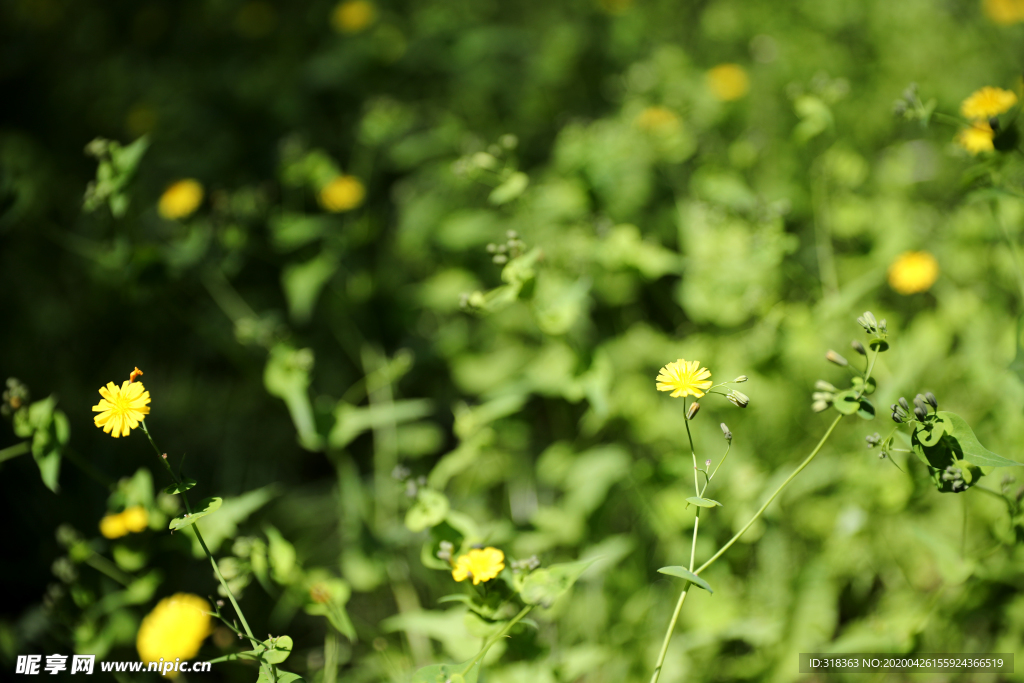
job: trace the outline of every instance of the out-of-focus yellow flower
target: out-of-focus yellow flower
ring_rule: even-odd
[[[197,181],[193,179],[183,179],[174,183],[167,188],[161,197],[158,204],[158,211],[161,216],[169,220],[177,220],[191,215],[201,204],[204,196],[203,186]]]
[[[148,512],[143,506],[133,506],[120,513],[105,516],[100,522],[99,526],[101,534],[108,539],[120,538],[130,533],[137,533],[142,531],[148,526]]]
[[[900,294],[907,295],[927,291],[937,279],[939,272],[938,262],[932,254],[924,251],[902,253],[890,266],[888,272],[888,280],[891,287]]]
[[[749,90],[749,78],[745,70],[737,64],[728,63],[718,65],[708,70],[707,77],[710,88],[714,96],[721,101],[732,101],[743,97]]]
[[[491,547],[481,549],[472,549],[468,553],[457,558],[452,574],[455,581],[460,582],[468,578],[472,579],[474,585],[494,579],[505,568],[504,555],[501,550]]]
[[[362,182],[354,176],[348,175],[343,175],[334,178],[323,187],[319,194],[320,203],[329,212],[343,212],[356,208],[362,204],[365,197],[365,188]]]
[[[973,123],[969,128],[962,129],[955,138],[955,142],[973,155],[983,152],[994,150],[994,132],[988,122],[981,121]]]
[[[983,0],[982,5],[983,13],[996,24],[1007,25],[1024,21],[1024,0]]]
[[[643,110],[637,117],[635,121],[636,125],[643,130],[651,132],[670,132],[676,130],[680,124],[679,118],[673,111],[661,106],[651,106]]]
[[[210,606],[203,598],[192,594],[178,593],[159,602],[153,610],[143,620],[138,631],[136,645],[141,661],[145,663],[158,661],[162,658],[166,661],[174,662],[176,658],[186,660],[194,658],[198,652],[203,641],[211,633]],[[168,678],[174,678],[178,673],[172,671],[163,675]]]
[[[97,405],[92,407],[93,412],[100,413],[94,417],[95,425],[114,437],[128,436],[131,429],[135,429],[149,412],[150,395],[141,382],[133,382],[125,380],[119,388],[112,381],[98,390],[102,397]]]
[[[335,30],[342,33],[353,34],[364,30],[376,20],[376,9],[374,5],[366,0],[345,0],[337,5],[332,13],[331,22]]]
[[[1014,92],[996,87],[986,86],[976,91],[963,101],[961,105],[961,112],[964,117],[970,119],[988,119],[1003,113],[1011,108],[1017,101],[1017,96]]]
[[[628,10],[633,4],[634,0],[598,0],[598,4],[603,11],[609,14],[616,15],[621,14]]]
[[[704,395],[704,391],[710,388],[712,384],[710,380],[711,374],[707,368],[700,367],[699,361],[686,362],[683,358],[665,365],[658,374],[656,388],[660,391],[671,391],[671,397],[684,397],[690,395],[700,398]]]

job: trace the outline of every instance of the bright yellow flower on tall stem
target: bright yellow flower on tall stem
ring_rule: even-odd
[[[657,390],[662,391],[671,391],[671,398],[684,397],[690,395],[699,398],[703,396],[705,391],[712,386],[710,371],[700,366],[699,360],[687,362],[683,358],[665,365],[660,371],[657,377]]]
[[[114,437],[128,436],[131,429],[138,428],[139,424],[149,412],[150,395],[141,382],[125,380],[119,388],[112,381],[98,390],[102,398],[97,405],[92,407],[93,412],[100,413],[94,417],[95,425]]]
[[[505,568],[504,555],[501,550],[491,547],[481,549],[472,549],[468,553],[457,558],[452,574],[455,581],[460,582],[471,577],[474,585],[494,579]]]
[[[988,119],[1003,113],[1007,111],[1016,104],[1018,97],[1013,91],[987,86],[976,91],[963,101],[961,105],[961,112],[964,117],[970,119]]]
[[[890,266],[888,272],[888,280],[891,287],[900,294],[907,295],[927,291],[935,282],[939,273],[939,264],[933,255],[924,251],[902,253]]]
[[[138,631],[136,645],[141,661],[145,663],[158,661],[162,658],[166,661],[174,662],[177,657],[184,661],[195,657],[203,641],[211,632],[210,605],[202,598],[192,594],[178,593],[159,602],[153,610],[143,620]],[[176,672],[171,671],[163,675],[168,678],[176,676]]]

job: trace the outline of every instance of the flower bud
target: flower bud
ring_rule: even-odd
[[[720,427],[726,440],[731,442],[733,436],[731,432],[725,423],[720,423]]]
[[[932,408],[937,409],[937,400],[933,393],[929,392],[925,392],[924,396],[925,400],[928,404],[932,406]]]
[[[875,433],[867,436],[865,438],[868,448],[872,448],[877,446],[881,441],[880,433],[876,432]]]
[[[826,401],[816,401],[811,405],[813,412],[822,412],[828,409],[829,405]]]
[[[687,420],[692,420],[700,410],[700,403],[695,402],[690,405],[686,415]]]
[[[736,390],[733,390],[725,397],[737,407],[744,408],[749,404],[749,397],[742,393]]]
[[[815,384],[815,389],[822,391],[835,393],[837,390],[835,386],[828,382],[824,380],[818,380]]]
[[[880,451],[878,457],[880,458],[878,459],[883,459],[887,457],[887,453],[883,450],[884,451]]]
[[[916,405],[913,411],[916,417],[919,421],[923,421],[927,415],[926,409],[922,406]]]
[[[909,411],[910,410],[909,405],[905,398],[904,397],[900,397],[898,401],[899,406],[905,411]]]
[[[886,319],[882,319],[878,324],[878,330],[883,334],[887,334]]]
[[[826,354],[826,359],[831,362],[837,365],[842,366],[847,366],[849,362],[845,358],[833,350],[829,349]]]
[[[851,341],[851,346],[855,351],[861,355],[866,356],[866,350],[862,343],[856,340]]]
[[[710,467],[711,461],[712,460],[708,459],[705,462],[705,467],[708,468]]]
[[[812,400],[816,401],[829,402],[833,400],[834,395],[830,392],[812,392]]]
[[[747,381],[748,379],[749,378],[745,375],[741,375],[739,376],[733,380],[733,383],[742,383]]]

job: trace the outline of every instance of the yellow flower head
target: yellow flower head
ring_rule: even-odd
[[[177,658],[184,660],[193,659],[198,652],[203,641],[211,633],[210,606],[203,598],[192,594],[178,593],[159,602],[153,610],[143,619],[138,632],[136,645],[141,661],[146,663],[162,659],[173,662]],[[177,674],[173,671],[163,675],[170,678]]]
[[[174,183],[167,188],[161,197],[158,204],[158,212],[164,218],[170,220],[177,220],[189,216],[199,207],[202,202],[204,194],[203,186],[197,181],[193,179],[183,179]]]
[[[662,391],[672,391],[671,397],[684,397],[690,395],[700,398],[704,395],[704,391],[712,386],[710,371],[700,366],[699,360],[687,362],[684,358],[663,366],[657,377],[657,390]]]
[[[331,22],[336,31],[349,34],[359,33],[373,23],[376,17],[376,9],[372,3],[365,0],[345,0],[336,6],[331,17]]]
[[[319,195],[320,203],[328,212],[344,212],[356,208],[362,204],[365,196],[365,188],[362,182],[354,176],[348,175],[336,176],[321,189]]]
[[[1022,21],[1024,21],[1024,0],[983,0],[982,4],[982,8],[985,15],[996,24],[1004,25],[1008,25]]]
[[[638,115],[635,121],[637,127],[643,130],[653,132],[671,132],[679,127],[679,118],[675,113],[665,107],[657,106],[653,106],[645,109]]]
[[[93,412],[100,413],[94,417],[94,424],[116,438],[129,435],[131,429],[135,429],[149,412],[150,395],[141,382],[125,380],[119,388],[112,381],[98,390],[102,398],[97,405],[92,407]]]
[[[917,252],[906,252],[900,255],[890,266],[888,272],[888,279],[890,286],[900,294],[907,295],[927,291],[935,282],[939,273],[939,266],[934,256],[927,252],[919,251]]]
[[[745,70],[737,64],[726,63],[718,65],[708,70],[707,77],[710,88],[714,96],[721,101],[732,101],[743,97],[749,91],[749,79]]]
[[[99,526],[101,534],[108,539],[115,539],[131,533],[137,533],[142,531],[148,526],[148,512],[143,506],[133,506],[120,513],[105,516],[100,522]]]
[[[1003,113],[1010,109],[1017,101],[1017,96],[1013,91],[987,86],[976,91],[963,101],[961,105],[961,112],[964,117],[970,119],[988,119]]]
[[[452,573],[454,580],[459,582],[471,577],[474,585],[494,579],[505,568],[504,555],[501,550],[491,547],[481,549],[472,549],[468,553],[457,558]]]
[[[955,142],[964,149],[973,155],[994,150],[994,132],[988,122],[980,121],[972,124],[971,127],[963,129],[956,135]]]

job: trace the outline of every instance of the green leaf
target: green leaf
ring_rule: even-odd
[[[915,428],[914,432],[920,442],[925,446],[931,447],[937,445],[950,426],[948,422],[940,417],[928,423],[918,424]]]
[[[291,637],[285,635],[279,637],[268,639],[261,644],[263,661],[272,664],[279,664],[285,661],[291,653],[293,648],[293,641]]]
[[[433,403],[425,399],[410,399],[366,406],[356,406],[344,401],[339,401],[334,411],[335,423],[328,436],[328,441],[334,448],[343,448],[365,431],[388,425],[398,425],[418,420],[433,413]]]
[[[165,493],[173,495],[174,494],[182,493],[191,489],[197,484],[196,480],[189,478],[183,478],[180,484],[172,484],[164,489]]]
[[[582,573],[592,564],[594,560],[556,564],[533,571],[523,581],[521,592],[521,597],[525,603],[549,608],[554,602],[558,598],[572,587]]]
[[[875,409],[872,403],[867,398],[861,398],[858,403],[857,415],[863,419],[868,420],[874,419],[875,415]]]
[[[331,279],[339,267],[338,258],[333,254],[326,251],[306,262],[288,265],[283,269],[281,277],[282,285],[288,304],[289,313],[296,323],[305,324],[311,319],[317,300],[323,288]]]
[[[958,444],[963,453],[962,459],[971,464],[983,467],[997,467],[1024,466],[1024,463],[1013,461],[990,451],[981,445],[970,426],[959,416],[951,412],[941,411],[937,413],[947,424],[947,432]]]
[[[889,346],[888,342],[882,339],[874,338],[869,343],[869,347],[874,350],[881,352],[888,350]]]
[[[271,573],[275,581],[284,585],[291,583],[296,566],[296,552],[293,545],[283,537],[275,527],[268,526],[265,530],[268,540],[268,556]]]
[[[860,404],[856,396],[857,390],[853,389],[849,389],[836,394],[833,399],[833,406],[839,412],[844,415],[851,415],[857,412],[860,408]]]
[[[499,205],[504,204],[517,198],[524,192],[529,184],[529,178],[525,173],[519,172],[515,172],[507,179],[490,193],[489,200],[492,204]]]
[[[417,532],[435,526],[443,521],[448,513],[450,505],[446,496],[442,493],[422,486],[418,492],[416,501],[406,514],[405,521],[406,526],[410,531]]]
[[[660,573],[685,579],[695,585],[713,594],[713,590],[705,580],[681,566],[669,566],[656,570]]]
[[[256,683],[304,683],[305,679],[297,674],[277,669],[273,678],[270,675],[266,667],[262,666]]]
[[[171,520],[169,527],[172,531],[184,528],[193,524],[201,518],[214,512],[219,509],[223,501],[221,497],[210,497],[200,501],[192,513],[177,517]]]
[[[852,382],[854,390],[864,388],[864,395],[870,395],[876,390],[877,382],[873,377],[869,378],[866,383],[861,377],[853,377]]]
[[[286,404],[299,437],[299,443],[308,450],[317,451],[323,448],[322,438],[317,431],[311,402],[308,394],[309,376],[314,364],[314,355],[311,349],[294,349],[282,342],[272,347],[264,372],[264,383],[268,393],[283,400]]]
[[[693,496],[686,499],[688,503],[701,507],[710,508],[723,505],[716,500]]]

